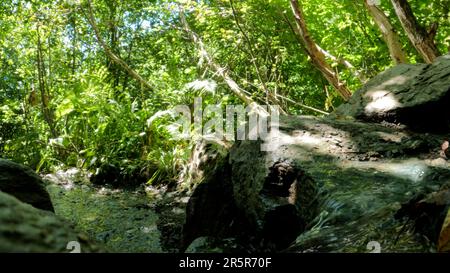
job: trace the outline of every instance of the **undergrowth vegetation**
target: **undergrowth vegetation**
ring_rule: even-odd
[[[250,100],[263,104],[277,104],[288,114],[321,114],[331,111],[344,100],[311,62],[301,38],[288,1],[276,0],[232,1],[228,0],[208,1],[61,0],[23,1],[13,0],[0,2],[0,156],[28,165],[40,172],[49,172],[70,167],[82,168],[95,172],[107,164],[116,166],[122,176],[131,180],[138,176],[140,183],[171,183],[177,180],[181,170],[188,162],[194,141],[174,139],[173,123],[175,119],[167,110],[181,104],[192,107],[195,97],[202,97],[204,105],[216,104],[224,107],[230,104],[242,104],[226,77],[231,78]],[[339,79],[353,91],[364,83],[354,75],[355,70],[368,78],[394,64],[379,29],[365,8],[364,1],[299,1],[303,8],[305,20],[316,43],[327,52],[327,60]],[[428,26],[437,21],[439,25],[435,38],[440,52],[446,52],[450,42],[449,4],[447,0],[409,1],[421,25]],[[380,9],[387,15],[399,36],[404,51],[410,62],[422,62],[421,57],[410,43],[389,1],[381,1]],[[183,26],[181,15],[186,16],[188,22]],[[347,69],[346,62],[352,64],[355,69]],[[199,37],[201,42],[193,40],[192,37]]]

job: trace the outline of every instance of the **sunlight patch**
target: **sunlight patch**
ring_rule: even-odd
[[[375,91],[372,91],[367,93],[366,97],[369,97],[372,101],[366,105],[365,110],[366,113],[368,113],[381,112],[379,111],[385,112],[396,108],[402,105],[397,101],[397,100],[393,94],[386,90],[379,90]]]
[[[406,161],[390,162],[362,162],[358,161],[352,162],[348,162],[341,164],[341,167],[346,168],[355,168],[369,170],[371,169],[383,173],[387,173],[393,176],[400,178],[407,179],[414,182],[421,182],[427,173],[428,169],[428,166],[422,162],[418,160],[404,160]]]

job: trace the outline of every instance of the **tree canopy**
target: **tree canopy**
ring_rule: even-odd
[[[175,178],[188,158],[192,142],[173,140],[167,126],[172,118],[164,112],[179,104],[192,105],[195,97],[202,96],[204,103],[222,105],[251,103],[277,105],[287,114],[325,115],[344,101],[368,79],[389,67],[399,63],[431,62],[433,58],[450,51],[450,0],[338,0],[290,0],[214,0],[143,1],[129,0],[12,0],[0,2],[0,156],[22,162],[40,170],[66,166],[93,168],[105,162],[113,162],[125,167],[126,172],[155,169],[150,181],[162,181]]]

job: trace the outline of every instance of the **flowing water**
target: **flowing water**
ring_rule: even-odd
[[[72,169],[66,172],[61,171],[45,177],[49,183],[47,187],[52,199],[56,214],[72,222],[76,229],[86,234],[90,237],[104,244],[110,252],[126,252],[155,253],[162,252],[160,241],[161,234],[157,227],[158,221],[158,214],[152,209],[155,201],[145,193],[144,189],[132,190],[113,189],[105,187],[92,187],[82,175],[76,170]]]

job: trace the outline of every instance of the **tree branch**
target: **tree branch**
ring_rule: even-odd
[[[216,75],[220,76],[225,82],[233,93],[240,99],[250,106],[254,112],[264,116],[268,116],[268,112],[254,101],[251,97],[246,94],[246,91],[241,88],[229,75],[227,69],[217,64],[209,53],[201,38],[194,32],[191,29],[185,17],[183,10],[180,10],[180,19],[183,26],[184,30],[197,47],[199,51],[200,57],[206,60],[209,67],[214,71]]]
[[[413,45],[422,57],[426,63],[432,63],[437,57],[441,55],[434,41],[435,34],[426,32],[426,29],[419,24],[407,0],[391,0],[395,11],[401,23],[403,28],[407,35],[409,39]]]
[[[262,77],[262,75],[260,71],[260,69],[256,62],[256,56],[255,56],[252,44],[248,36],[240,25],[237,13],[234,7],[234,5],[233,0],[229,0],[235,22],[239,30],[243,36],[248,46],[251,59],[253,65],[256,71],[257,76],[261,84],[266,95],[266,103],[268,103],[270,94],[270,92],[265,82]]]
[[[375,4],[373,0],[365,0],[364,3],[369,13],[380,30],[387,45],[390,53],[391,59],[397,64],[404,63],[408,63],[406,55],[402,48],[399,37],[391,23],[389,19],[383,11]]]
[[[351,93],[344,82],[340,81],[339,76],[326,61],[324,53],[320,51],[317,45],[311,37],[304,18],[303,12],[297,0],[290,0],[291,6],[296,21],[297,27],[297,33],[303,45],[311,59],[314,66],[321,72],[324,77],[337,91],[342,98],[346,101],[351,97]]]
[[[121,67],[134,79],[138,81],[141,85],[152,91],[156,90],[153,86],[134,70],[126,63],[113,52],[106,44],[102,38],[99,30],[94,18],[92,9],[91,0],[88,0],[88,9],[87,18],[89,22],[94,30],[96,38],[98,42],[104,50],[108,57],[115,63]]]

